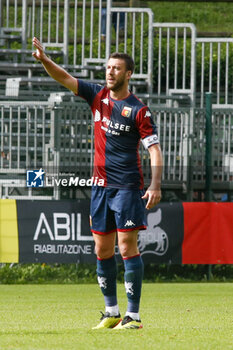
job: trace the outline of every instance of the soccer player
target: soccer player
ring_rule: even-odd
[[[138,231],[146,228],[146,209],[150,209],[160,202],[161,190],[162,155],[158,140],[156,127],[152,120],[150,111],[129,89],[129,81],[134,70],[134,63],[131,57],[124,53],[115,53],[109,56],[106,68],[106,87],[94,84],[75,78],[45,55],[42,45],[38,39],[34,37],[33,43],[37,51],[33,53],[34,58],[40,61],[50,76],[77,95],[85,99],[91,107],[95,127],[94,140],[95,144],[94,175],[103,180],[103,186],[93,186],[92,191],[90,217],[90,224],[95,243],[97,258],[97,279],[104,297],[105,305],[105,311],[102,315],[100,322],[94,329],[106,328],[123,329],[131,328],[136,329],[142,328],[139,312],[139,308],[143,275],[143,263],[137,245]],[[117,299],[116,287],[117,267],[115,256],[115,248],[116,236],[118,240],[118,246],[124,262],[125,272],[125,287],[128,300],[127,310],[124,318],[121,320]],[[144,192],[143,178],[138,151],[140,140],[149,152],[151,162],[152,176],[151,183],[148,189]]]

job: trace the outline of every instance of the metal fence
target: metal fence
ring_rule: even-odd
[[[88,105],[83,101],[54,103],[25,101],[26,102],[0,102],[1,114],[0,121],[1,158],[0,163],[0,185],[2,197],[39,198],[60,198],[59,188],[30,189],[26,187],[26,171],[43,168],[48,176],[71,173],[86,179],[92,177],[93,151],[93,129],[91,112]],[[200,108],[194,110],[194,122],[192,126],[190,116],[193,112],[192,108],[179,108],[152,106],[151,108],[154,120],[158,127],[158,134],[163,152],[164,161],[163,178],[163,188],[168,189],[176,189],[188,192],[196,188],[204,188],[205,182],[205,154],[206,150],[205,135],[205,110]],[[233,175],[233,111],[229,109],[213,109],[213,183],[216,188],[226,189]],[[146,186],[150,181],[150,164],[148,151],[141,149],[141,157]],[[194,185],[189,189],[190,181]]]
[[[50,55],[74,74],[93,80],[100,80],[104,78],[103,67],[110,52],[115,51],[127,52],[132,55],[136,63],[136,70],[132,80],[135,90],[150,94],[155,93],[159,95],[189,95],[193,106],[204,107],[204,91],[214,92],[215,103],[221,105],[233,105],[233,75],[231,62],[233,58],[233,38],[197,38],[195,25],[188,23],[154,23],[154,16],[150,9],[142,8],[114,7],[115,1],[109,0],[104,1],[84,0],[21,0],[17,1],[7,0],[0,0],[0,68],[3,74],[1,78],[3,85],[6,79],[6,69],[11,72],[11,78],[14,73],[21,72],[22,77],[19,85],[26,82],[29,87],[37,81],[38,70],[42,70],[41,65],[35,63],[31,56],[33,36],[38,36]],[[48,78],[43,80],[41,84],[51,83]]]
[[[0,170],[0,193],[1,197],[27,198],[32,197],[47,199],[54,195],[40,191],[33,193],[31,189],[27,189],[25,181],[26,177],[26,169],[37,169],[49,164],[48,150],[48,146],[54,142],[53,132],[51,126],[53,110],[53,104],[46,102],[34,102],[30,101],[22,102],[13,102],[3,101],[0,105],[0,139],[1,147]]]
[[[191,99],[191,103],[194,104],[196,88],[195,69],[195,61],[196,29],[193,24],[181,23],[153,23],[155,39],[157,43],[156,48],[155,57],[157,76],[157,87],[155,90],[158,95],[165,95],[180,94],[189,95]]]
[[[60,192],[49,189],[36,191],[25,188],[25,174],[28,169],[45,168],[47,173],[57,173],[62,170],[78,171],[84,177],[90,177],[92,172],[93,152],[93,134],[91,113],[86,103],[76,101],[56,103],[46,97],[51,92],[46,88],[54,81],[46,76],[41,77],[42,66],[36,63],[31,56],[33,50],[31,38],[38,35],[49,55],[73,74],[96,82],[103,81],[104,66],[109,53],[113,51],[127,52],[135,59],[136,67],[132,82],[132,89],[150,104],[154,119],[157,125],[164,158],[163,183],[165,188],[184,189],[185,191],[204,188],[205,178],[205,125],[204,92],[208,91],[213,93],[213,181],[215,188],[227,188],[233,177],[233,72],[231,63],[233,58],[233,38],[197,38],[195,25],[187,23],[154,23],[154,17],[151,9],[141,8],[114,7],[114,0],[71,0],[0,0],[0,84],[4,85],[7,99],[16,97],[20,94],[22,83],[32,96],[36,83],[45,97],[39,94],[39,99],[45,102],[29,101],[23,96],[24,102],[9,102],[1,95],[0,110],[0,141],[1,147],[0,170],[0,197],[59,198]],[[150,182],[150,169],[148,154],[141,149],[142,164],[146,183]]]
[[[57,187],[52,186],[36,191],[26,187],[26,174],[27,170],[33,170],[43,168],[49,178],[52,176],[58,178],[58,174],[64,173],[74,173],[83,178],[90,178],[92,173],[93,153],[93,132],[91,115],[89,107],[86,103],[80,101],[75,103],[64,103],[60,105],[55,102],[41,102],[35,101],[13,102],[3,101],[0,104],[0,137],[1,147],[0,170],[0,193],[2,197],[27,198],[59,198],[60,192]]]
[[[9,0],[0,0],[0,16],[1,38],[1,46],[5,40],[7,41],[21,39],[22,41],[23,48],[25,48],[26,40],[26,31],[24,26],[27,22],[26,18],[27,10],[26,5],[28,4],[24,1],[14,1],[14,3]],[[16,36],[16,34],[20,34],[20,36]]]
[[[233,109],[220,109],[214,108],[212,111],[212,137],[213,141],[212,145],[213,163],[213,182],[218,185],[214,187],[226,187],[226,184],[232,181],[233,169]],[[194,120],[195,121],[193,139],[192,162],[194,170],[193,175],[193,181],[200,182],[205,180],[206,145],[205,128],[205,110],[196,108]]]
[[[135,62],[135,70],[133,77],[135,80],[140,82],[147,87],[147,91],[151,94],[153,91],[153,17],[153,13],[150,9],[140,8],[111,8],[111,21],[112,23],[115,14],[115,32],[112,38],[113,38],[109,53],[113,51],[125,52],[132,56]],[[120,15],[122,17],[120,23]]]
[[[233,105],[233,93],[232,88],[233,84],[233,74],[231,61],[233,56],[233,38],[196,38],[196,55],[197,59],[196,68],[196,73],[198,77],[198,83],[197,90],[200,95],[200,107],[204,107],[204,92],[206,91],[213,92],[215,103],[219,105]]]
[[[45,155],[46,154],[45,150],[46,146],[51,140],[51,115],[52,105],[41,102],[27,102],[23,103],[17,102],[6,102],[8,101],[2,103],[0,108],[1,114],[0,118],[1,138],[1,156],[0,165],[1,163],[0,173],[6,172],[8,173],[24,173],[26,168],[35,167],[40,166],[46,162]]]
[[[79,175],[85,178],[91,178],[93,161],[93,130],[92,117],[89,106],[85,103],[80,101],[79,103],[64,103],[60,106],[55,107],[54,111],[55,115],[56,134],[55,149],[59,156],[59,165],[60,169],[67,170],[75,172],[78,171]]]
[[[163,153],[163,160],[164,164],[162,177],[163,179],[164,186],[173,186],[178,188],[182,188],[183,184],[187,182],[188,174],[188,136],[190,133],[190,109],[186,108],[180,108],[178,109],[166,107],[163,108],[159,107],[151,107],[153,117],[158,129],[158,135]],[[150,182],[150,162],[147,151],[143,150],[141,156],[145,179],[148,185]]]

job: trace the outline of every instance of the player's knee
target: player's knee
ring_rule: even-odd
[[[107,259],[113,256],[114,254],[114,249],[104,246],[98,245],[95,246],[95,250],[97,257],[99,257],[101,259]]]
[[[121,244],[119,246],[120,253],[123,258],[125,258],[137,255],[138,254],[138,250],[137,245],[131,244],[130,244],[127,242],[121,242]]]
[[[119,247],[120,253],[122,257],[127,257],[128,255],[128,250],[129,252],[128,245],[126,244],[121,244]]]

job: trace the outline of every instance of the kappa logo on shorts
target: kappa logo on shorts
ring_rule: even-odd
[[[130,107],[124,106],[124,107],[121,113],[122,116],[125,117],[129,118],[131,114],[132,110],[132,108]]]
[[[127,220],[125,225],[124,226],[124,227],[131,226],[135,226],[135,222],[134,224],[131,220]]]

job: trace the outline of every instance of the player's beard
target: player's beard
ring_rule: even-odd
[[[125,76],[123,76],[121,77],[116,80],[115,81],[113,84],[108,84],[108,81],[107,84],[107,88],[115,92],[119,91],[121,90],[125,83]]]

